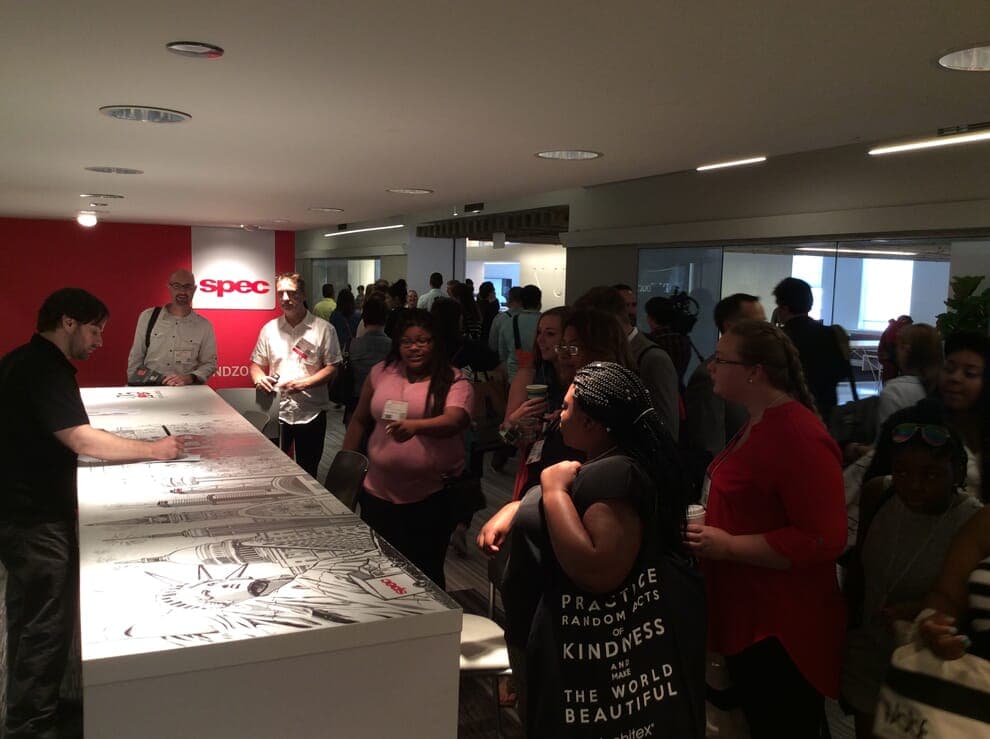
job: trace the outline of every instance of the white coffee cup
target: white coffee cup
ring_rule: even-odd
[[[686,517],[687,524],[705,525],[706,511],[704,506],[696,504],[688,506]]]

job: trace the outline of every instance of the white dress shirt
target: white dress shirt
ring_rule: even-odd
[[[251,355],[251,361],[266,369],[268,375],[280,374],[276,388],[287,382],[311,376],[328,365],[337,365],[343,360],[336,330],[326,321],[308,312],[304,318],[293,328],[283,315],[266,323],[261,329],[257,343]],[[310,422],[329,407],[329,398],[326,383],[293,392],[279,392],[279,419],[290,424],[302,424]]]

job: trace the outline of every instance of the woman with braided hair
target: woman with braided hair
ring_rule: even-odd
[[[520,689],[528,737],[616,736],[650,726],[651,736],[689,738],[704,735],[704,598],[699,576],[680,557],[687,495],[677,464],[676,446],[653,407],[647,390],[634,371],[613,362],[592,362],[578,370],[563,402],[560,426],[566,445],[585,454],[587,462],[563,461],[542,471],[541,486],[531,489],[520,503],[509,539],[509,560],[502,588],[508,623],[525,625],[526,653]],[[664,585],[639,591],[651,571]],[[593,710],[577,695],[597,695]],[[625,690],[644,691],[646,698],[631,700]],[[625,656],[627,673],[615,666]],[[655,564],[665,555],[667,566]]]
[[[835,561],[846,545],[847,525],[839,449],[818,417],[794,345],[781,330],[766,323],[748,320],[739,322],[720,338],[709,366],[716,395],[746,407],[750,419],[709,467],[706,525],[688,524],[686,539],[691,550],[702,559],[709,602],[709,649],[723,655],[753,737],[818,737],[824,720],[823,695],[837,697],[845,627],[845,610],[836,579]]]

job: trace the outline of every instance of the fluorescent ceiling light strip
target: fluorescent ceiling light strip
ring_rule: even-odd
[[[705,171],[715,169],[752,164],[758,163],[766,161],[766,156],[761,156],[750,158],[730,161],[706,165],[700,166],[696,168],[696,171]]]
[[[877,255],[900,256],[916,256],[917,252],[899,251],[862,249],[842,248],[812,247],[800,247],[795,250],[803,252],[829,253],[873,254]]]
[[[396,229],[403,228],[405,224],[397,224],[395,225],[373,227],[358,229],[347,229],[324,234],[325,237],[329,237],[375,231]]]
[[[990,139],[990,130],[982,130],[974,132],[947,135],[898,144],[883,146],[872,149],[867,153],[871,155],[879,155],[924,149],[983,141]]]

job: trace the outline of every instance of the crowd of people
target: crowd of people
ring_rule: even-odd
[[[495,407],[505,445],[492,451],[491,469],[502,470],[515,453],[513,499],[482,524],[476,542],[486,555],[508,559],[502,587],[513,681],[502,697],[517,702],[531,736],[578,734],[559,690],[574,665],[552,652],[554,603],[560,582],[590,596],[621,592],[647,548],[693,558],[704,577],[707,607],[683,595],[678,606],[707,627],[707,650],[721,655],[751,737],[815,737],[828,735],[823,701],[834,697],[855,720],[857,737],[871,737],[880,688],[894,649],[911,633],[946,658],[985,649],[990,623],[990,530],[982,512],[988,419],[985,383],[990,342],[985,335],[941,336],[933,326],[900,320],[879,396],[859,402],[872,408],[870,441],[840,446],[829,432],[843,382],[854,381],[843,331],[812,318],[813,294],[808,283],[789,277],[776,286],[771,323],[758,296],[738,293],[719,301],[712,316],[721,337],[712,356],[700,357],[689,336],[698,315],[686,296],[652,297],[644,306],[650,333],[638,331],[635,291],[623,284],[593,288],[568,305],[542,311],[536,286],[512,287],[501,312],[490,282],[478,289],[434,275],[418,304],[433,315],[433,352],[443,346],[453,375],[491,403],[467,399],[444,428],[464,441],[461,464],[447,468],[452,475],[483,470],[472,462],[472,431]],[[691,724],[693,700],[686,696],[677,708],[655,706],[654,714],[660,736],[703,735],[705,726]],[[427,436],[414,453],[425,469],[436,464],[438,436]],[[455,527],[449,517],[433,541],[442,569],[443,540]],[[345,448],[359,449],[363,431],[349,427]],[[704,694],[703,674],[684,668],[681,679],[702,681],[693,694]],[[685,522],[685,507],[703,503],[705,516]],[[398,290],[391,300],[391,311],[409,311]],[[379,473],[374,474],[367,494],[382,497]],[[369,378],[365,391],[377,396],[376,377]],[[627,409],[632,398],[642,398],[643,408]],[[443,495],[442,479],[427,486]],[[452,413],[435,406],[435,418]]]
[[[464,534],[480,505],[463,492],[484,474],[514,475],[512,499],[480,526],[477,547],[504,562],[502,590],[513,679],[502,698],[516,701],[530,736],[704,736],[706,651],[721,656],[751,737],[826,737],[825,698],[836,698],[855,719],[857,737],[871,737],[880,691],[894,648],[914,638],[945,660],[967,653],[990,658],[990,516],[986,513],[990,339],[981,334],[940,335],[934,327],[899,318],[885,335],[884,388],[873,402],[867,439],[839,444],[830,429],[841,383],[853,377],[841,330],[813,319],[810,285],[793,277],[778,283],[770,322],[758,296],[739,293],[722,298],[711,317],[721,335],[712,355],[703,358],[690,340],[698,305],[683,294],[651,298],[644,304],[649,333],[638,330],[637,291],[625,284],[594,287],[567,305],[544,310],[537,285],[513,286],[500,299],[492,282],[448,281],[435,272],[420,296],[402,280],[336,290],[328,284],[310,311],[301,275],[289,273],[275,277],[280,316],[263,326],[249,361],[255,387],[277,393],[281,445],[314,477],[323,453],[332,386],[346,425],[343,449],[365,453],[370,465],[358,502],[361,518],[441,588],[450,542],[464,550]],[[59,290],[45,303],[33,342],[0,359],[0,389],[11,397],[26,373],[45,372],[60,396],[22,398],[18,417],[33,419],[0,447],[23,465],[47,448],[61,460],[40,483],[27,474],[0,503],[0,557],[10,572],[10,590],[64,601],[71,582],[73,538],[67,527],[76,452],[112,458],[176,456],[181,441],[129,442],[90,429],[67,359],[84,359],[98,344],[109,311],[91,295]],[[197,283],[182,269],[169,278],[170,303],[140,314],[128,363],[129,381],[175,385],[203,383],[217,367],[213,328],[190,308]],[[64,610],[39,623],[15,608],[10,624],[13,643],[45,633],[40,653],[12,653],[8,726],[39,726],[52,719],[51,671],[66,655]],[[33,560],[55,526],[60,544],[57,582],[39,582]]]

